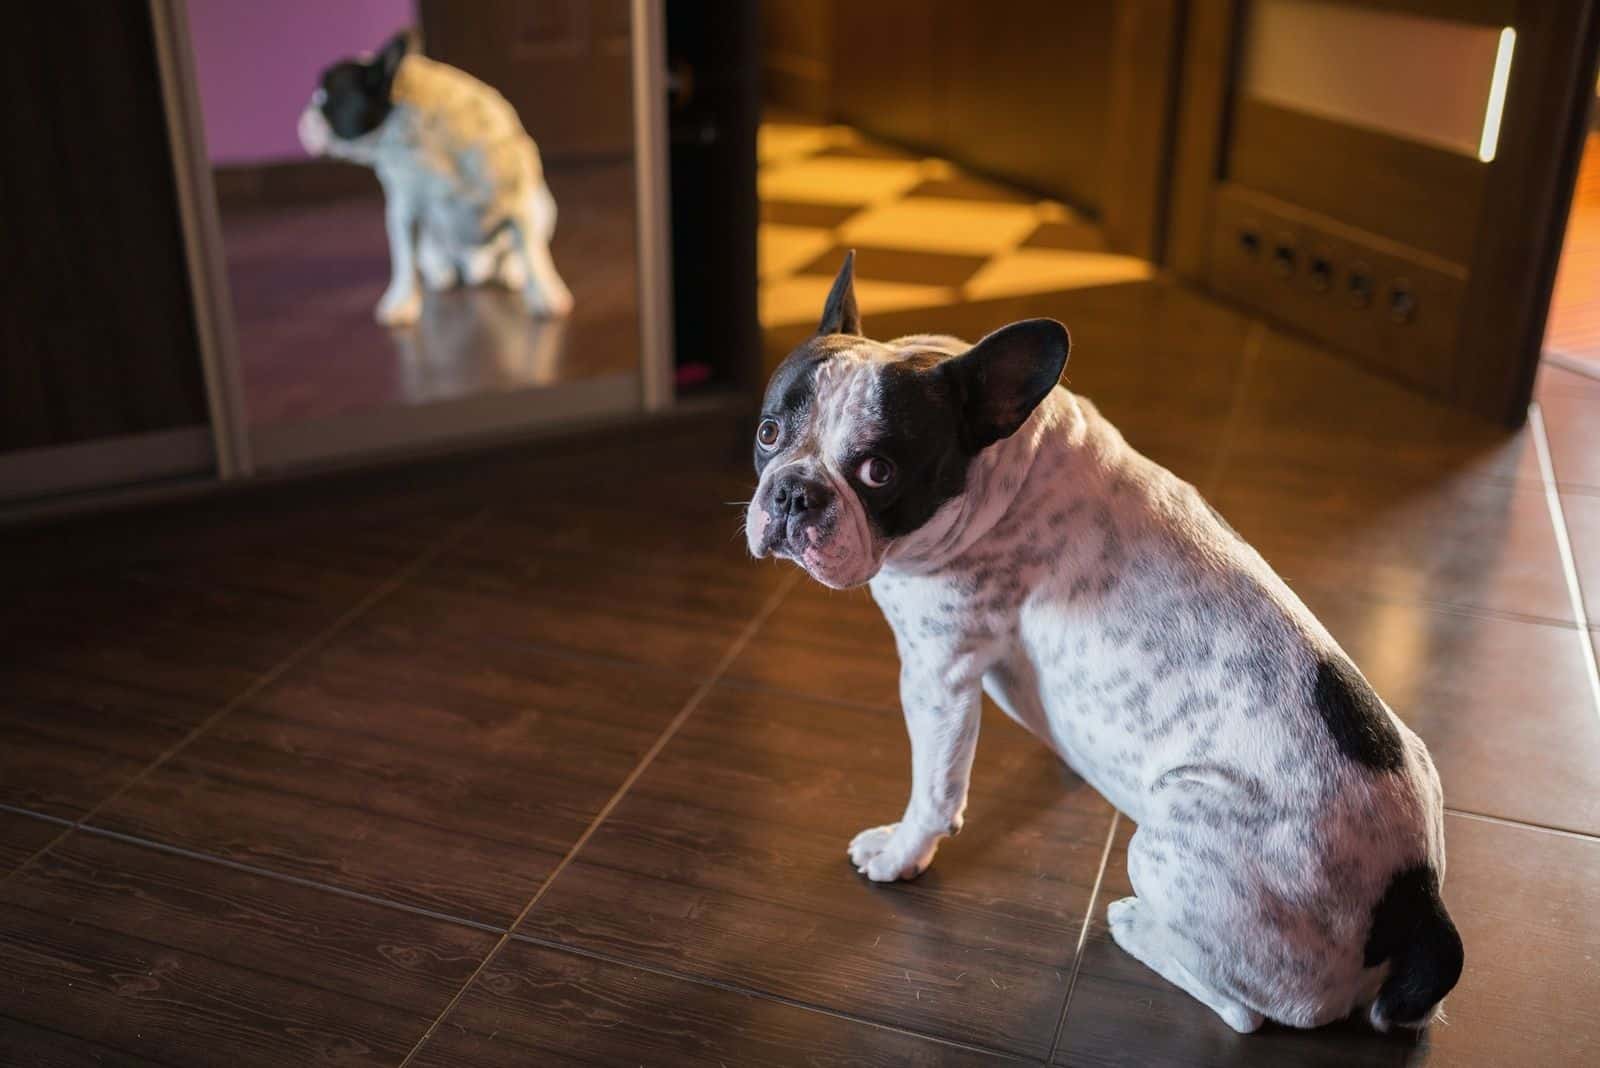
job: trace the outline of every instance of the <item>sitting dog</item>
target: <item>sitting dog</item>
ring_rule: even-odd
[[[548,252],[557,216],[556,203],[545,182],[539,152],[509,103],[498,92],[462,71],[415,53],[409,32],[395,36],[374,58],[343,60],[326,70],[299,122],[299,139],[310,154],[347,160],[375,168],[385,194],[385,218],[393,275],[375,313],[379,323],[393,326],[414,323],[421,312],[418,271],[431,288],[496,281],[522,291],[534,314],[560,317],[569,313],[573,301]]]
[[[1442,788],[1424,744],[1386,707],[1327,631],[1269,566],[1187,483],[1133,450],[1091,404],[1057,385],[1070,349],[1067,329],[1053,320],[1018,321],[972,344],[928,334],[881,343],[864,338],[852,288],[852,253],[832,286],[817,335],[790,354],[770,379],[753,449],[759,484],[745,516],[750,553],[788,558],[830,588],[867,584],[895,634],[912,759],[911,798],[898,822],[860,832],[847,849],[858,870],[874,882],[914,878],[928,867],[942,838],[961,831],[980,719],[981,690],[1138,825],[1127,852],[1134,895],[1108,905],[1109,928],[1119,946],[1246,1033],[1264,1021],[1312,1028],[1366,1007],[1376,1028],[1423,1025],[1460,976],[1463,946],[1438,894],[1445,867]]]

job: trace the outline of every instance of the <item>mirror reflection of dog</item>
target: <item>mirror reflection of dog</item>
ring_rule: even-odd
[[[432,289],[496,282],[521,292],[534,315],[560,317],[569,313],[574,300],[552,261],[549,249],[558,209],[543,175],[540,153],[509,102],[497,91],[460,70],[421,55],[409,30],[392,38],[376,56],[342,60],[326,70],[299,122],[299,138],[309,154],[345,160],[374,168],[384,190],[386,231],[391,255],[392,278],[376,309],[376,320],[391,327],[415,323],[422,309],[417,275]]]
[[[914,335],[880,343],[863,336],[848,257],[830,293],[818,332],[778,366],[769,383],[753,448],[759,483],[746,517],[750,553],[790,559],[831,588],[867,584],[895,633],[912,766],[910,799],[899,821],[861,831],[847,847],[852,864],[873,882],[915,878],[930,865],[942,839],[962,830],[984,692],[1138,825],[1126,851],[1134,894],[1108,905],[1109,933],[1122,948],[1245,1033],[1267,1021],[1317,1027],[1363,1007],[1378,1029],[1425,1024],[1462,973],[1463,945],[1439,895],[1446,862],[1441,782],[1423,742],[1389,710],[1327,630],[1270,567],[1188,484],[1134,450],[1090,402],[1057,385],[1070,351],[1067,329],[1048,318],[1013,323],[970,345],[950,336]]]

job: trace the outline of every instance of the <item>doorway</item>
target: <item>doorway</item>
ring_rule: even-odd
[[[940,307],[983,305],[1150,279],[1160,250],[1160,200],[1179,25],[1177,5],[1167,3],[1021,4],[1007,20],[993,20],[971,2],[850,4],[832,0],[764,3],[761,52],[765,95],[759,142],[760,306],[769,366],[814,327],[826,293],[847,249],[856,250],[856,296],[868,320],[899,312],[896,323]],[[891,35],[898,43],[890,54],[875,46]]]
[[[1544,360],[1549,365],[1600,381],[1600,133],[1591,119],[1568,217],[1561,256],[1544,337]]]

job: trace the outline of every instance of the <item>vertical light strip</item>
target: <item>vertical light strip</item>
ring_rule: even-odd
[[[1580,648],[1587,674],[1594,711],[1600,716],[1600,658],[1597,654],[1586,614],[1583,596],[1557,483],[1540,403],[1534,402],[1529,409],[1529,422],[1536,454],[1568,593]]]
[[[1480,161],[1488,163],[1495,159],[1516,36],[1515,30],[1508,26],[1501,31],[1485,114],[1478,154]]]

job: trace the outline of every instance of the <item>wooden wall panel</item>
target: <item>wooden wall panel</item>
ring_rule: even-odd
[[[0,213],[5,219],[6,283],[0,287],[0,450],[62,445],[98,438],[205,424],[207,410],[148,8],[142,3],[103,4],[84,0],[14,7],[0,42],[0,87],[8,104],[0,113]]]
[[[946,81],[940,66],[944,62],[943,39],[937,28],[938,16],[933,4],[915,0],[877,0],[871,4],[835,1],[834,109],[837,117],[876,136],[935,152],[948,151],[941,105]]]
[[[1114,0],[1063,4],[1049,0],[1009,0],[1000,18],[993,6],[966,0],[879,0],[869,5],[839,1],[835,4],[833,98],[836,116],[876,136],[927,150],[979,172],[1062,199],[1095,213],[1103,208],[1116,18],[1120,4]]]
[[[1003,18],[992,5],[962,0],[941,0],[935,25],[943,44],[942,69],[946,78],[941,110],[945,119],[943,141],[954,161],[1099,212],[1105,204],[1104,167],[1111,93],[1114,22],[1119,4],[1109,0],[1064,4],[1056,0],[1006,0]]]
[[[462,68],[497,89],[510,101],[547,160],[618,158],[631,155],[633,139],[628,1],[624,0],[474,0],[470,4],[440,0],[418,0],[426,51],[430,56]]]
[[[834,52],[834,0],[763,0],[761,5],[762,75],[767,103],[788,112],[816,118],[826,118],[831,114]]]

